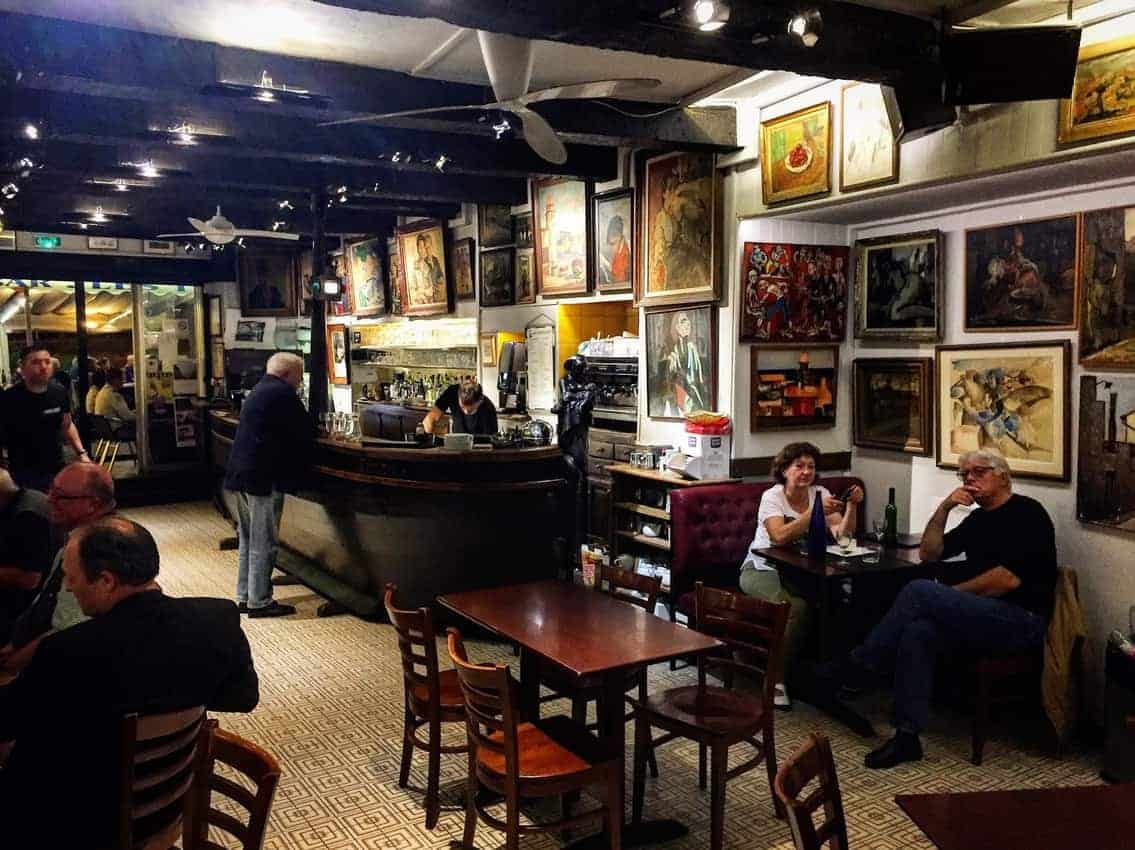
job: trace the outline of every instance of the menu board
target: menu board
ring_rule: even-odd
[[[534,327],[527,330],[528,376],[528,407],[533,410],[550,410],[555,401],[555,329],[551,327]]]

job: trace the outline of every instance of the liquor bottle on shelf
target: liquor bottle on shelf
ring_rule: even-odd
[[[897,545],[897,507],[895,501],[895,488],[889,488],[888,503],[885,507],[884,512],[884,523],[882,544],[886,546],[893,546]]]

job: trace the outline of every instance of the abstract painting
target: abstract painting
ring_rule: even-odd
[[[387,238],[387,252],[389,267],[389,284],[391,315],[402,315],[402,298],[401,294],[405,286],[405,282],[402,273],[402,266],[396,238]]]
[[[350,381],[350,372],[348,327],[343,324],[328,324],[326,328],[327,366],[328,377],[333,385],[348,385]]]
[[[297,315],[296,257],[290,253],[277,252],[248,249],[240,253],[238,278],[241,312],[244,316],[257,317],[287,317]]]
[[[355,316],[360,317],[368,317],[382,314],[387,311],[385,283],[382,278],[382,265],[380,255],[380,240],[376,238],[347,245],[347,252],[350,272],[351,296]]]
[[[853,361],[854,408],[853,415],[853,443],[858,446],[928,456],[933,450],[933,436],[934,421],[931,414],[934,389],[932,382],[932,360],[928,358],[858,358]]]
[[[1058,142],[1065,143],[1085,141],[1128,133],[1135,129],[1135,45],[1135,37],[1129,36],[1082,48],[1079,53],[1071,99],[1061,100]]]
[[[645,334],[648,416],[660,419],[679,419],[698,410],[713,410],[716,405],[716,307],[702,305],[645,312]]]
[[[750,348],[750,432],[774,429],[818,428],[835,426],[836,421],[838,362],[839,346],[824,346],[818,348],[798,349],[763,349],[756,347]]]
[[[593,218],[594,230],[592,243],[595,254],[593,265],[596,271],[596,283],[598,291],[612,291],[629,290],[633,282],[633,253],[631,241],[634,232],[633,223],[633,190],[625,189],[605,193],[594,196],[594,209]]]
[[[1135,207],[1098,210],[1083,213],[1080,265],[1081,302],[1079,360],[1085,368],[1109,370],[1135,370]]]
[[[1071,215],[1057,218],[1000,225],[966,231],[965,300],[965,331],[1041,330],[1070,329],[1076,327],[1077,239],[1078,216]]]
[[[943,315],[943,238],[940,231],[934,230],[856,241],[855,294],[855,337],[860,338],[935,341],[941,338]]]
[[[536,299],[534,267],[534,249],[516,249],[516,278],[515,282],[516,304],[534,304]]]
[[[845,246],[800,245],[784,243],[762,243],[746,242],[743,247],[741,315],[739,337],[740,343],[764,343],[837,342],[845,339],[848,290],[848,267],[849,249]]]
[[[855,82],[844,86],[841,91],[840,192],[846,192],[890,183],[899,179],[899,145],[895,139],[880,87],[876,84]]]
[[[473,299],[476,294],[472,259],[475,253],[475,241],[471,237],[453,240],[450,247],[449,258],[450,271],[453,279],[455,300],[466,300]]]
[[[1080,380],[1079,411],[1079,429],[1076,504],[1079,521],[1123,531],[1135,533],[1135,378],[1106,375],[1083,375]]]
[[[538,290],[546,296],[586,294],[589,288],[588,259],[587,249],[590,194],[589,184],[582,181],[562,178],[548,178],[533,181],[533,210]]]
[[[514,304],[514,251],[511,247],[487,251],[481,250],[480,258],[481,307],[494,307]]]
[[[399,227],[397,232],[402,278],[401,298],[403,315],[412,316],[434,315],[449,312],[449,281],[446,270],[444,230],[439,220],[425,220]]]
[[[1070,341],[1044,343],[938,346],[936,350],[937,402],[937,464],[943,467],[956,468],[961,453],[982,448],[994,448],[1005,457],[1014,476],[1068,481],[1070,477]]]
[[[719,234],[719,195],[713,155],[682,152],[653,157],[645,160],[643,174],[644,196],[639,198],[644,210],[641,227],[643,273],[638,288],[638,303],[648,305],[717,300],[716,259]]]
[[[831,190],[830,166],[831,152],[831,103],[825,102],[761,123],[760,142],[760,160],[764,204],[770,205],[828,194]]]
[[[490,204],[478,206],[478,236],[482,248],[490,248],[513,244],[513,239],[511,209],[509,205]]]

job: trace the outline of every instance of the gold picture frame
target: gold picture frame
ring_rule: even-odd
[[[763,201],[767,205],[787,203],[830,194],[832,188],[831,177],[832,129],[830,100],[760,123],[760,159]]]
[[[1058,143],[1069,144],[1121,135],[1135,131],[1135,94],[1123,98],[1106,82],[1120,76],[1135,77],[1135,36],[1129,36],[1081,48],[1078,57],[1071,98],[1061,100],[1058,130]],[[1096,118],[1087,117],[1098,108],[1102,114]],[[1109,93],[1113,102],[1108,104]]]

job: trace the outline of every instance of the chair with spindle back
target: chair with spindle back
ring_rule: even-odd
[[[711,822],[711,849],[722,848],[726,782],[765,763],[771,795],[776,768],[773,699],[777,670],[790,605],[777,603],[709,587],[698,581],[696,588],[695,613],[697,630],[723,641],[726,653],[698,656],[698,684],[674,688],[635,702],[635,741],[633,815],[635,822],[641,821],[645,781],[646,755],[652,749],[678,738],[688,738],[699,743],[699,787],[706,787],[706,753],[710,752]],[[755,748],[755,755],[742,764],[728,770],[728,748],[743,742]],[[762,680],[759,697],[733,688],[736,676],[754,675]],[[706,684],[709,671],[721,676],[724,684],[720,687]],[[653,740],[651,728],[659,727],[667,733]],[[774,812],[781,818],[781,805],[773,796]]]
[[[216,720],[209,719],[202,730],[195,769],[195,784],[186,801],[181,850],[222,850],[226,846],[209,840],[210,827],[229,834],[238,842],[240,850],[258,850],[262,847],[269,814],[281,773],[277,760],[258,746],[233,733],[220,729]],[[246,777],[254,785],[251,790],[240,783],[216,772],[217,763],[228,766]],[[211,804],[214,794],[224,797],[229,803],[224,812]],[[233,810],[233,803],[248,812],[247,823],[227,812]]]
[[[774,793],[785,808],[796,850],[821,850],[826,843],[831,850],[848,850],[849,846],[841,794],[829,740],[823,735],[811,732],[803,745],[778,769],[774,783]],[[825,819],[817,827],[813,820],[813,814],[822,807]],[[815,780],[818,786],[804,797],[799,796]]]
[[[147,715],[131,714],[124,717],[119,728],[119,802],[116,847],[134,850],[168,850],[181,834],[184,804],[193,782],[195,762],[205,717],[205,707],[199,706],[173,712]]]
[[[470,663],[459,630],[448,629],[448,647],[464,697],[469,748],[465,823],[461,847],[472,850],[478,818],[493,828],[505,833],[507,850],[518,850],[520,835],[572,830],[599,821],[605,824],[610,850],[620,850],[623,811],[623,760],[583,726],[563,715],[519,723],[518,684],[505,664],[479,665]],[[550,823],[520,825],[520,800],[572,794],[590,785],[602,786],[604,801],[598,808]],[[482,786],[504,797],[506,813],[504,821],[487,812],[487,803],[478,800],[478,790]]]
[[[402,610],[395,607],[396,585],[387,583],[384,599],[387,614],[397,633],[404,679],[404,730],[398,786],[407,787],[414,747],[426,751],[428,758],[426,799],[426,829],[434,829],[441,811],[439,796],[440,755],[466,752],[466,746],[443,746],[441,742],[441,723],[465,721],[463,701],[455,670],[439,671],[435,629],[431,609]],[[416,730],[424,725],[428,725],[428,739],[422,741]]]

